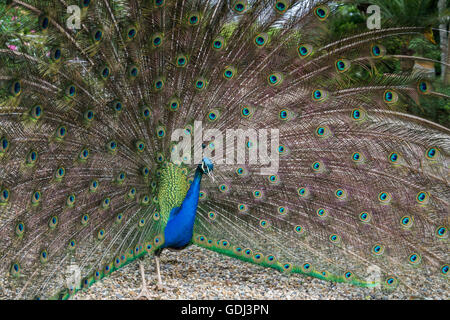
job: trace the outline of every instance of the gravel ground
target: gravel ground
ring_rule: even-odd
[[[184,299],[188,300],[205,299],[211,300],[222,299],[255,299],[269,300],[273,299],[292,300],[332,300],[365,299],[369,300],[380,299],[450,299],[448,283],[421,290],[427,295],[419,296],[411,296],[400,286],[393,292],[388,292],[367,288],[361,288],[340,283],[336,284],[313,278],[295,274],[289,276],[273,270],[264,268],[206,250],[192,245],[187,249],[180,252],[165,251],[161,256],[161,272],[165,290],[159,291],[155,289],[156,279],[155,264],[153,258],[146,257],[144,261],[145,267],[145,274],[151,299]],[[140,291],[141,282],[139,263],[133,263],[113,273],[109,278],[95,284],[87,290],[77,293],[72,299],[78,300],[93,299],[111,300],[124,299],[136,299]]]

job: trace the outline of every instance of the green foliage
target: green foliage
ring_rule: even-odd
[[[335,18],[331,20],[330,27],[332,33],[339,36],[343,36],[355,33],[361,30],[361,28],[366,28],[366,19],[361,13],[355,5],[351,4],[344,4],[336,7],[336,14]]]
[[[421,97],[419,105],[413,105],[408,108],[407,112],[423,118],[425,118],[442,125],[450,128],[450,100],[442,98],[431,96]],[[434,90],[450,96],[450,87],[437,82],[438,83],[434,83]]]
[[[420,25],[425,27],[430,26],[437,28],[439,24],[438,15],[437,0],[371,0],[370,4],[380,5],[382,17],[382,27]],[[366,26],[367,15],[364,11],[367,5],[368,0],[356,0],[349,3],[334,6],[335,15],[330,24],[330,41],[338,39],[342,37],[360,33]],[[405,35],[400,42],[398,38],[385,38],[379,42],[386,47],[388,53],[392,55],[409,55],[427,58],[440,61],[441,53],[439,42],[439,36],[435,33],[434,37],[437,44],[432,43],[422,34]],[[404,111],[435,122],[448,127],[450,126],[450,102],[444,98],[426,96],[419,99],[421,103],[411,105]],[[414,60],[406,61],[390,60],[386,59],[384,64],[377,69],[380,74],[387,73],[411,72],[414,65]],[[434,90],[450,96],[450,88],[434,80]],[[366,73],[353,70],[352,75],[355,80],[363,82],[367,80]],[[440,63],[435,63],[436,80],[441,71]]]

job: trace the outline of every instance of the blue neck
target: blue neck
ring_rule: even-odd
[[[192,238],[193,232],[193,228],[195,220],[198,203],[201,181],[203,173],[200,168],[197,168],[194,179],[180,207],[173,208],[171,212],[166,226],[164,230],[164,243],[163,247],[168,248],[181,248],[189,244]]]

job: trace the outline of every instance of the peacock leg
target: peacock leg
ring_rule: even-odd
[[[137,298],[138,299],[143,298],[147,298],[149,301],[152,297],[149,291],[148,292],[147,284],[145,279],[145,275],[143,259],[139,261],[142,281],[142,285],[141,290]]]
[[[163,285],[161,277],[160,270],[159,256],[157,255],[155,255],[156,268],[157,276],[157,280],[158,282],[156,286],[156,289],[161,291],[165,291],[165,287]]]

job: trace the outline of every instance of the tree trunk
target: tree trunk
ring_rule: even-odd
[[[444,74],[444,79],[443,81],[445,85],[450,85],[450,67],[446,66]],[[446,60],[447,64],[450,64],[450,33],[447,39],[447,49]]]
[[[440,20],[440,26],[439,24],[440,34],[440,41],[441,57],[441,61],[445,63],[449,63],[450,51],[449,52],[450,47],[449,42],[450,44],[450,37],[447,32],[447,28],[449,21],[449,16],[444,16],[444,11],[446,8],[446,4],[447,0],[438,0],[438,8]],[[445,85],[450,84],[450,68],[444,65],[441,65],[441,78]]]

